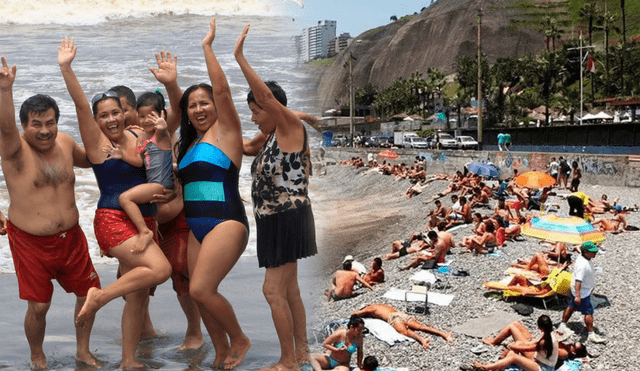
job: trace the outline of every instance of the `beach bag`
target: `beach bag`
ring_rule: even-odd
[[[570,272],[556,268],[555,268],[550,272],[546,281],[554,292],[563,295],[568,295],[570,291],[570,287],[572,276]]]
[[[435,269],[437,264],[435,259],[431,259],[424,262],[421,268],[424,269]]]

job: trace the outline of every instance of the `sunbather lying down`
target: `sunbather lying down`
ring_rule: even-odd
[[[517,292],[525,296],[537,296],[544,295],[552,291],[551,287],[544,281],[538,284],[532,284],[524,275],[515,275],[509,283],[505,284],[498,282],[484,282],[483,287],[488,290],[504,291],[507,290]]]
[[[533,257],[529,260],[524,260],[518,259],[517,263],[512,263],[511,267],[519,268],[536,272],[540,273],[541,276],[544,277],[548,276],[551,270],[551,266],[558,267],[562,269],[567,265],[571,264],[571,255],[560,256],[560,262],[553,261],[547,258],[544,253],[538,252],[540,253],[535,253]]]
[[[426,351],[431,340],[423,338],[414,331],[421,331],[430,333],[441,337],[449,343],[453,343],[453,332],[446,333],[421,323],[416,319],[403,312],[402,312],[391,306],[386,304],[371,304],[353,313],[354,316],[363,317],[368,317],[381,319],[388,322],[395,330],[404,335],[414,339],[420,343]]]

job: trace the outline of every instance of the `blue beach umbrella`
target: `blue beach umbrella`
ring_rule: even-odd
[[[499,169],[493,165],[489,164],[476,162],[473,162],[466,166],[468,171],[481,176],[497,178],[500,174]]]

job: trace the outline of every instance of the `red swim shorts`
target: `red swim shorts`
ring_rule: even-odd
[[[185,218],[184,213],[181,211],[173,220],[158,225],[158,229],[160,237],[159,245],[172,267],[172,276],[173,288],[179,297],[189,295],[189,275],[187,259],[187,247],[190,230]]]
[[[119,245],[138,234],[138,230],[127,214],[123,211],[111,209],[97,209],[95,214],[94,223],[94,230],[101,254],[110,257],[109,250]],[[154,217],[145,217],[144,219],[147,226],[150,230],[154,232],[154,241],[158,244],[157,233],[157,225]]]
[[[50,236],[35,236],[21,230],[8,221],[7,232],[19,285],[19,295],[21,299],[41,303],[51,302],[53,291],[51,280],[55,278],[67,293],[73,292],[79,297],[85,297],[90,287],[101,288],[99,278],[90,258],[86,238],[80,226],[76,225],[70,229]]]

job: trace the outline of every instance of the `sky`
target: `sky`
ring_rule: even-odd
[[[392,15],[399,17],[419,11],[423,8],[430,5],[432,0],[302,0],[305,5],[303,9],[294,1],[289,0],[286,5],[288,14],[295,19],[300,29],[316,25],[319,20],[337,20],[337,35],[346,32],[350,33],[353,38],[367,30],[388,24]]]

